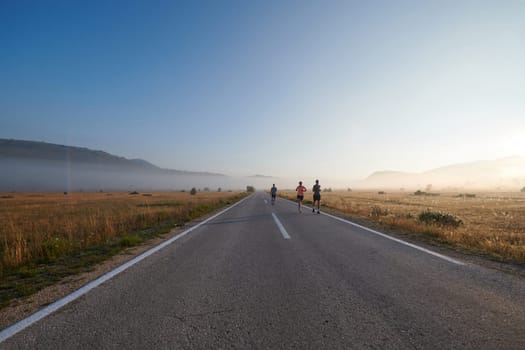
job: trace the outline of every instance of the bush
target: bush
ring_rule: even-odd
[[[136,246],[142,243],[143,239],[140,236],[136,235],[128,235],[126,236],[125,236],[121,239],[120,244],[121,247],[131,247]]]
[[[418,191],[414,192],[414,195],[419,196],[439,196],[439,193],[433,193],[425,192],[420,190],[416,190]]]
[[[255,188],[252,186],[247,186],[246,191],[250,193],[253,192],[255,192]]]
[[[194,187],[190,190],[190,194],[193,195],[195,195],[197,192],[196,188]]]
[[[525,185],[521,190],[521,192],[525,192]]]
[[[433,225],[444,226],[458,227],[463,224],[462,220],[461,220],[454,216],[450,214],[438,212],[434,212],[427,209],[426,211],[419,213],[418,220],[428,225],[435,224]]]
[[[464,198],[475,198],[476,196],[476,194],[465,193],[465,194],[460,193],[460,194],[455,197]]]
[[[140,194],[136,191],[132,191],[134,192],[131,192],[128,194],[132,195],[136,195]]]
[[[69,242],[65,239],[56,237],[47,240],[43,242],[41,247],[42,249],[42,254],[44,258],[44,261],[50,262],[55,260],[68,252],[69,246]]]
[[[381,207],[377,206],[373,206],[370,213],[370,216],[373,217],[387,216],[389,213],[387,209],[382,209]]]

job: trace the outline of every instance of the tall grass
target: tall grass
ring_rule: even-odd
[[[239,197],[239,193],[226,192],[216,193],[199,193],[193,196],[188,193],[157,193],[146,195],[131,195],[127,193],[106,193],[44,194],[12,194],[0,197],[0,276],[9,271],[27,264],[38,264],[54,262],[64,256],[80,252],[91,247],[114,243],[120,241],[123,246],[134,244],[133,238],[127,237],[132,233],[153,227],[164,226],[169,228],[188,221],[235,200]]]

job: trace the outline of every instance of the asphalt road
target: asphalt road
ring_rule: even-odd
[[[44,318],[9,338],[0,344],[1,349],[358,349],[525,349],[525,281],[520,277],[471,264],[459,264],[386,238],[325,215],[318,215],[306,210],[299,214],[294,203],[278,199],[275,206],[270,205],[268,194],[257,193],[246,200]]]

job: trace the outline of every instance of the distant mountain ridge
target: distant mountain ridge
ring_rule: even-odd
[[[513,188],[519,187],[525,185],[525,156],[515,156],[500,159],[490,160],[484,160],[455,164],[437,168],[427,171],[419,173],[413,173],[394,171],[379,171],[372,174],[358,184],[359,187],[380,188],[424,188],[429,186],[435,188],[492,188],[496,189]]]
[[[142,159],[129,159],[113,155],[103,151],[97,151],[86,148],[53,144],[49,143],[8,139],[0,139],[0,191],[69,191],[158,190],[187,190],[193,187],[200,188],[209,187],[215,184],[225,189],[233,187],[232,179],[221,174],[164,169],[158,167]]]
[[[93,150],[86,148],[33,141],[6,139],[0,139],[0,161],[15,160],[29,162],[45,162],[56,165],[62,164],[89,165],[91,168],[118,171],[133,171],[153,173],[194,175],[205,176],[225,176],[222,174],[166,169],[158,167],[145,160],[139,159],[129,159],[98,150]]]

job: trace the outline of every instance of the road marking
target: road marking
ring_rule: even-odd
[[[369,228],[350,221],[327,213],[323,212],[320,213],[324,215],[353,226],[367,231],[374,234],[378,235],[382,237],[410,247],[423,252],[434,256],[454,264],[462,266],[467,265],[460,261],[441,254],[419,246],[402,240],[385,234]],[[294,204],[296,203],[290,200],[287,203]],[[307,206],[301,205],[306,208],[310,209],[312,208]]]
[[[277,225],[284,239],[291,239],[291,238],[282,224],[278,218],[275,213],[272,212],[272,214],[273,218]]]
[[[14,335],[49,315],[95,288],[144,259],[169,245],[179,239],[185,236],[192,231],[202,226],[236,206],[252,196],[249,196],[226,208],[205,220],[186,230],[157,246],[152,248],[124,264],[94,280],[72,293],[62,298],[22,320],[0,331],[0,343],[1,343]]]
[[[265,198],[264,200],[265,204],[268,204],[267,200]]]

